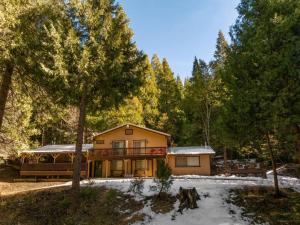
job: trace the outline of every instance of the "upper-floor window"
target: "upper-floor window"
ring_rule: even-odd
[[[146,140],[134,140],[133,143],[133,150],[134,154],[145,154],[146,148]]]
[[[117,149],[121,148],[125,148],[125,140],[115,140],[117,141],[113,141],[112,144],[112,148]]]
[[[134,140],[133,143],[133,148],[145,148],[146,146],[146,140]]]

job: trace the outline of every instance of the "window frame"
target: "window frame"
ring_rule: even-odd
[[[141,139],[139,140],[133,140],[132,145],[133,143],[133,148],[136,149],[142,149],[146,148],[147,141],[145,140],[147,139]],[[146,146],[142,147],[134,147],[134,144],[137,142],[144,142],[144,145]]]
[[[137,161],[143,161],[143,166],[145,166],[145,160],[143,159],[138,159],[136,160],[135,161],[135,170],[148,170],[150,167],[150,160],[146,160],[146,168],[137,168]]]
[[[111,160],[111,161],[110,165],[111,163],[110,167],[112,167],[110,169],[114,171],[123,171],[124,169],[124,164],[123,160],[116,160],[118,159],[114,160]],[[113,168],[114,162],[115,162],[117,166],[118,162],[119,161],[122,163],[122,168],[121,169],[115,168]]]
[[[133,129],[127,128],[125,130],[125,135],[133,135]]]
[[[125,149],[126,147],[126,140],[113,140],[111,143],[112,149]],[[123,146],[125,146],[120,148],[115,148],[114,145],[115,142],[123,142]]]
[[[104,144],[105,141],[103,140],[95,140],[95,144]]]
[[[201,167],[201,163],[200,156],[175,156],[175,167],[182,168],[187,167]],[[188,158],[198,158],[198,160],[199,164],[197,166],[195,165],[188,165]],[[177,163],[178,158],[186,158],[186,165],[184,166],[178,165],[178,161]]]

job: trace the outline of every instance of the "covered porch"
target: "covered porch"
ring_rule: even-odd
[[[123,177],[151,177],[156,176],[157,168],[157,158],[145,158],[143,159],[113,159],[91,160],[88,161],[88,170],[89,172],[88,177],[94,178]]]
[[[74,163],[75,155],[75,145],[49,145],[37,149],[24,151],[20,153],[21,163],[20,176],[33,177],[58,178],[69,178],[73,176]],[[82,155],[81,174],[82,177],[86,177],[88,173],[87,172],[87,161],[88,149],[92,147],[91,145],[83,145]]]

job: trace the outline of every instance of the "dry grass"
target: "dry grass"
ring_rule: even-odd
[[[80,195],[74,202],[74,197],[68,187],[62,187],[58,188],[55,188],[18,194],[10,196],[5,196],[0,198],[0,224],[3,225],[61,225],[59,224],[70,225],[125,225],[144,220],[144,215],[137,213],[144,206],[142,202],[137,202],[131,197],[113,189],[106,189],[102,187],[86,187],[81,189]]]
[[[290,189],[282,189],[282,195],[279,197],[274,196],[274,192],[273,188],[267,187],[247,187],[243,189],[235,189],[231,190],[230,195],[228,202],[232,203],[242,208],[242,216],[252,218],[253,220],[252,224],[267,222],[271,225],[296,225],[300,224],[300,193],[294,191]]]
[[[4,166],[0,167],[0,196],[10,195],[15,194],[21,192],[33,190],[51,186],[59,184],[61,184],[64,182],[13,182],[14,179],[19,177],[18,171],[12,168],[8,167],[2,167]]]
[[[151,210],[156,213],[162,213],[164,214],[169,212],[173,210],[174,209],[174,205],[177,199],[176,196],[172,196],[171,194],[163,193],[162,192],[160,199],[157,195],[146,198],[146,199],[151,200]]]

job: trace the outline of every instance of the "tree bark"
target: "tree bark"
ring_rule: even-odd
[[[184,188],[180,187],[179,191],[178,198],[180,202],[179,208],[178,210],[182,215],[183,209],[193,209],[198,208],[197,201],[198,200],[200,200],[200,196],[194,186],[194,188]]]
[[[273,149],[270,139],[269,132],[267,135],[267,139],[268,147],[271,159],[273,172],[274,180],[275,195],[278,196],[280,195],[279,185],[278,182],[277,169],[276,162]]]
[[[78,194],[80,189],[80,176],[81,168],[82,152],[83,136],[85,123],[86,107],[86,91],[84,90],[81,97],[80,101],[79,112],[79,118],[77,128],[77,133],[76,146],[75,153],[74,168],[73,172],[72,189],[74,193],[74,194]]]
[[[13,69],[13,65],[12,65],[9,63],[7,63],[5,69],[5,71],[3,75],[2,80],[0,94],[0,130],[1,132],[3,122],[4,114],[9,91],[11,86],[12,81]]]

